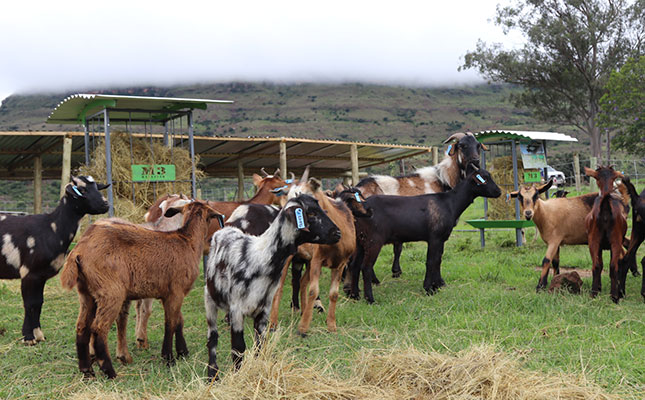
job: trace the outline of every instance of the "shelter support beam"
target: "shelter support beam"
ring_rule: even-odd
[[[67,136],[63,140],[62,170],[61,176],[60,197],[64,196],[66,184],[70,181],[71,167],[72,143],[72,138]]]
[[[288,179],[287,178],[287,151],[286,142],[287,141],[283,140],[280,143],[279,147],[280,155],[280,166],[281,178],[284,180]]]
[[[514,139],[511,142],[512,159],[513,167],[513,176],[514,190],[517,191],[519,187],[518,173],[517,150],[517,143]],[[521,247],[523,243],[522,230],[521,228],[516,228],[516,246]],[[520,219],[520,211],[519,200],[515,197],[515,219],[518,220]]]
[[[193,198],[197,198],[196,186],[195,165],[195,159],[194,138],[194,134],[193,117],[192,111],[187,114],[188,122],[189,142],[191,161],[191,174],[192,196]]]
[[[34,214],[42,214],[42,156],[38,155],[34,157],[34,186],[33,184],[34,192]]]
[[[437,165],[439,162],[439,160],[438,147],[432,147],[432,159],[433,165]]]
[[[358,156],[358,152],[357,145],[355,144],[351,144],[350,147],[350,153],[352,181],[352,185],[355,186],[358,184],[359,180],[359,171]]]
[[[106,183],[109,184],[107,191],[107,195],[109,207],[108,212],[109,217],[114,217],[114,199],[113,190],[112,171],[110,127],[109,113],[107,109],[103,109],[104,123],[105,143],[106,165]]]
[[[244,172],[242,160],[238,160],[237,163],[237,174],[238,182],[237,197],[237,201],[243,201],[244,199]]]

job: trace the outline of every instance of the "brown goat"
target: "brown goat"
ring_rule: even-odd
[[[602,250],[610,250],[611,254],[610,264],[611,298],[616,304],[623,295],[619,281],[619,262],[624,257],[623,240],[627,230],[627,221],[624,212],[624,204],[611,195],[613,188],[614,181],[619,178],[623,178],[622,174],[611,167],[605,167],[601,166],[595,170],[585,167],[585,174],[596,179],[601,193],[596,197],[591,211],[587,216],[585,221],[588,234],[588,241],[589,249],[592,260],[592,272],[593,276],[591,296],[595,297],[601,290],[601,272],[603,267]]]
[[[586,229],[582,229],[585,223],[585,219],[591,210],[598,193],[593,193],[567,198],[552,198],[545,201],[538,196],[549,189],[554,181],[550,181],[537,187],[534,183],[528,187],[523,187],[516,191],[509,193],[510,197],[519,199],[522,213],[527,220],[533,220],[542,239],[547,245],[546,254],[542,261],[542,271],[537,285],[536,290],[546,289],[548,285],[548,277],[551,266],[555,275],[559,274],[560,256],[560,246],[565,245],[580,245],[587,244],[588,239]],[[620,198],[621,194],[614,191],[612,196]]]
[[[199,263],[211,218],[222,217],[203,202],[191,202],[180,209],[172,208],[165,213],[169,217],[180,212],[184,214],[183,225],[179,230],[170,232],[159,232],[118,219],[99,220],[89,227],[67,258],[61,277],[62,287],[70,289],[77,285],[80,304],[80,309],[76,327],[76,344],[80,371],[87,376],[94,376],[89,355],[90,337],[94,339],[94,351],[100,367],[109,378],[116,377],[107,344],[107,334],[113,322],[117,319],[117,358],[126,363],[133,361],[127,349],[126,336],[127,317],[130,300],[145,298],[157,298],[162,300],[165,313],[165,331],[161,354],[168,363],[173,363],[172,341],[175,334],[177,354],[181,356],[189,354],[183,334],[183,317],[181,311],[182,302],[199,274]]]
[[[319,279],[323,265],[331,269],[331,281],[329,295],[329,304],[327,318],[327,327],[330,332],[336,332],[337,328],[335,313],[342,273],[356,248],[356,239],[353,214],[342,200],[335,200],[328,197],[321,189],[321,182],[314,178],[308,178],[308,168],[298,184],[291,187],[288,194],[289,199],[306,193],[313,196],[332,221],[341,231],[341,240],[334,245],[309,245],[301,250],[299,246],[299,252],[311,252],[311,260],[307,269],[300,282],[300,290],[302,314],[298,329],[299,333],[305,337],[311,323],[314,304],[319,293]],[[281,293],[284,279],[282,279],[274,300],[271,315],[271,325],[275,326],[277,322],[277,304],[280,298],[278,293]]]

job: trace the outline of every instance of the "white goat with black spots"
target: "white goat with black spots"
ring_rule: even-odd
[[[227,227],[215,233],[212,239],[206,270],[206,285],[204,295],[206,314],[208,325],[208,338],[209,360],[208,375],[210,379],[217,376],[216,349],[218,341],[217,314],[219,309],[227,311],[230,319],[232,356],[235,367],[239,367],[246,347],[243,335],[243,321],[245,316],[254,317],[255,339],[258,344],[266,328],[273,297],[277,289],[283,267],[287,258],[296,253],[298,246],[307,242],[311,243],[332,244],[340,240],[340,230],[326,215],[312,196],[304,195],[288,201],[266,231],[259,236],[249,235],[234,227]]]

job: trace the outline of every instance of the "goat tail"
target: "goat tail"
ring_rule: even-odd
[[[76,253],[72,252],[67,258],[60,276],[62,287],[66,289],[71,290],[77,284],[79,273],[81,263],[80,258]]]
[[[621,180],[623,181],[622,182],[626,188],[628,193],[631,200],[632,207],[636,207],[638,203],[639,199],[639,196],[634,186],[631,182],[628,176]]]

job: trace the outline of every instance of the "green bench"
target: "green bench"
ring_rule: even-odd
[[[485,242],[484,233],[485,229],[508,228],[512,228],[516,229],[516,233],[520,230],[524,228],[530,227],[534,227],[536,225],[530,220],[495,220],[476,219],[472,220],[467,220],[466,223],[480,230],[481,248],[485,247]],[[515,234],[518,239],[517,245],[518,247],[522,245],[521,240],[519,240],[520,234]]]

